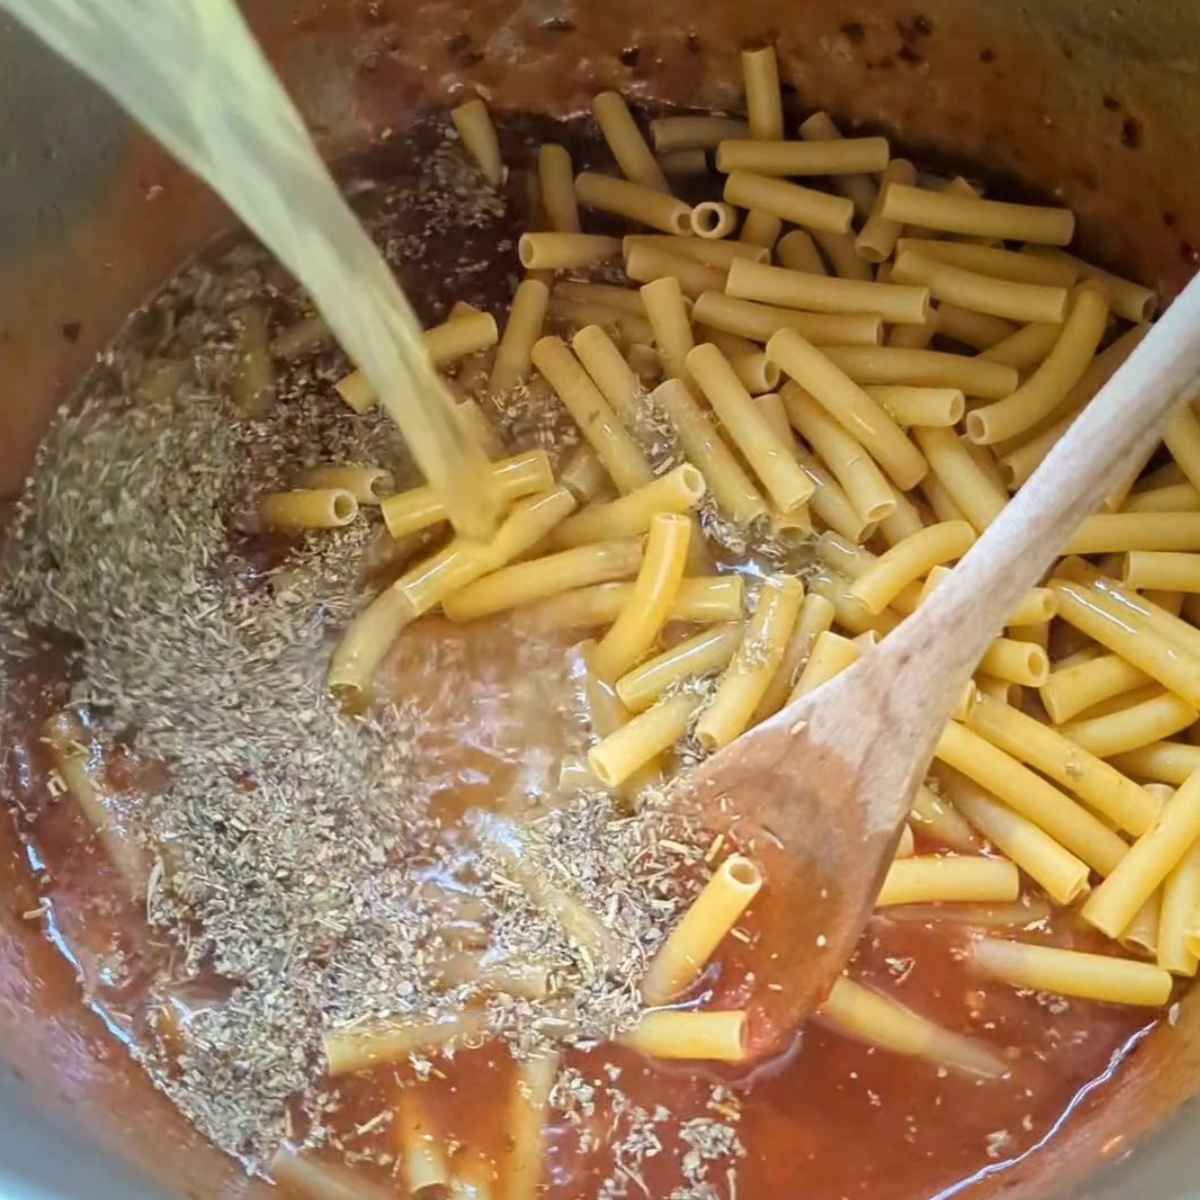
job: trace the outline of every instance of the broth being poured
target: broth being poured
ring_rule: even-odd
[[[982,203],[966,180],[921,179],[879,139],[844,139],[823,113],[773,151],[772,52],[746,54],[750,119],[665,116],[652,123],[655,152],[619,96],[597,98],[598,127],[512,120],[493,143],[486,110],[430,115],[348,184],[367,231],[416,304],[440,372],[485,442],[505,515],[490,543],[459,540],[309,295],[260,248],[237,243],[191,263],[135,318],[46,440],[6,550],[5,793],[24,837],[48,932],[76,964],[85,995],[144,1071],[215,1144],[297,1196],[712,1197],[948,1195],[994,1178],[1070,1129],[1075,1106],[1104,1100],[1114,1074],[1171,1001],[1172,977],[1194,975],[1195,849],[1138,895],[1121,866],[1132,845],[1153,845],[1159,810],[1188,813],[1193,747],[1170,738],[1198,713],[1135,648],[1168,640],[1176,664],[1198,653],[1182,576],[1122,584],[1119,574],[1189,565],[1142,558],[1195,524],[1178,504],[1185,463],[1142,464],[1114,489],[1116,516],[1083,526],[1076,549],[998,637],[949,729],[856,956],[814,1020],[768,1062],[747,1066],[748,1011],[774,978],[762,940],[772,882],[756,860],[756,833],[703,837],[668,786],[703,756],[854,661],[912,612],[1136,340],[1154,297],[1036,242],[1070,215],[1021,205],[1024,232],[972,233]],[[918,469],[906,486],[767,350],[780,329],[805,339],[888,416]],[[1068,356],[1041,417],[998,443],[970,439],[979,417]],[[945,299],[944,263],[996,296],[1015,271],[1054,312],[980,311]],[[731,192],[708,167],[711,150],[760,156]],[[886,216],[890,185],[927,220]],[[945,540],[933,558],[910,553],[930,528]]]

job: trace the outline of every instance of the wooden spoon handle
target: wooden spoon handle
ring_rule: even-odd
[[[923,697],[925,719],[947,718],[983,653],[1021,597],[1044,575],[1084,517],[1095,510],[1110,487],[1119,467],[1151,451],[1176,405],[1193,395],[1200,375],[1200,278],[1196,276],[1083,413],[951,574],[919,609],[863,661],[885,684],[900,668],[924,676],[906,675],[906,688]]]

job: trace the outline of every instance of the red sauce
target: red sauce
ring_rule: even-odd
[[[737,1196],[798,1195],[824,1200],[863,1195],[883,1200],[956,1194],[984,1173],[997,1172],[1063,1131],[1078,1103],[1103,1101],[1110,1071],[1153,1021],[1146,1012],[1022,992],[972,976],[956,952],[970,930],[959,923],[907,919],[882,912],[871,919],[851,974],[953,1031],[976,1037],[1006,1057],[1011,1072],[999,1081],[979,1080],[863,1045],[810,1023],[787,1056],[745,1080],[729,1070],[655,1063],[616,1045],[564,1052],[563,1062],[596,1086],[594,1112],[575,1125],[553,1111],[547,1137],[547,1192],[553,1200],[594,1196],[615,1170],[611,1145],[629,1134],[629,1116],[615,1111],[610,1084],[633,1106],[669,1109],[669,1118],[652,1126],[663,1150],[632,1167],[648,1189],[631,1183],[631,1195],[667,1196],[682,1183],[680,1128],[697,1117],[732,1122],[747,1153],[737,1163]],[[549,778],[572,733],[563,647],[571,638],[514,637],[510,620],[463,626],[430,620],[403,637],[385,671],[400,694],[424,713],[416,757],[443,820],[453,823],[464,809]],[[63,685],[30,681],[9,698],[30,724],[9,762],[3,789],[16,806],[42,892],[52,904],[52,935],[77,964],[89,998],[119,1037],[136,1038],[144,1020],[144,987],[160,955],[74,804],[49,794],[49,761],[35,734],[41,720],[66,697]],[[511,1146],[504,1126],[515,1073],[506,1049],[492,1045],[437,1061],[434,1075],[422,1090],[435,1123],[452,1137],[452,1163],[483,1156],[502,1178]],[[406,1063],[335,1080],[342,1103],[334,1125],[347,1151],[395,1151],[387,1124],[356,1133],[391,1104],[398,1083],[411,1075]],[[712,1008],[735,1007],[746,991],[746,974],[769,969],[756,955],[754,908],[740,922],[752,944],[728,939],[704,981]],[[1060,911],[1025,937],[1087,950],[1102,947],[1070,911]],[[109,782],[133,785],[144,776],[137,764],[118,754],[108,760]],[[722,1161],[709,1172],[720,1197],[729,1194]],[[729,1090],[717,1113],[711,1107],[714,1081]],[[364,1177],[388,1178],[380,1166],[361,1164]]]

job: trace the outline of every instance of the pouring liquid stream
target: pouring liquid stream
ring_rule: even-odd
[[[341,196],[315,148],[301,118],[231,0],[0,0],[5,7],[70,61],[102,85],[182,163],[207,182],[306,288],[340,343],[364,373],[404,435],[422,472],[444,501],[454,528],[465,536],[487,540],[495,528],[499,505],[483,451],[458,421],[425,350],[416,316],[385,262]]]

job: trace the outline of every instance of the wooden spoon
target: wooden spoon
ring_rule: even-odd
[[[1150,453],[1175,405],[1193,393],[1200,374],[1200,277],[1182,294],[945,581],[918,610],[850,669],[795,702],[696,768],[682,784],[707,827],[726,834],[760,862],[767,880],[755,904],[759,939],[750,1009],[750,1055],[756,1058],[777,1051],[800,1022],[819,1006],[854,950],[943,727],[983,654],[1020,598],[1043,576],[1083,518],[1097,508],[1121,466]]]

